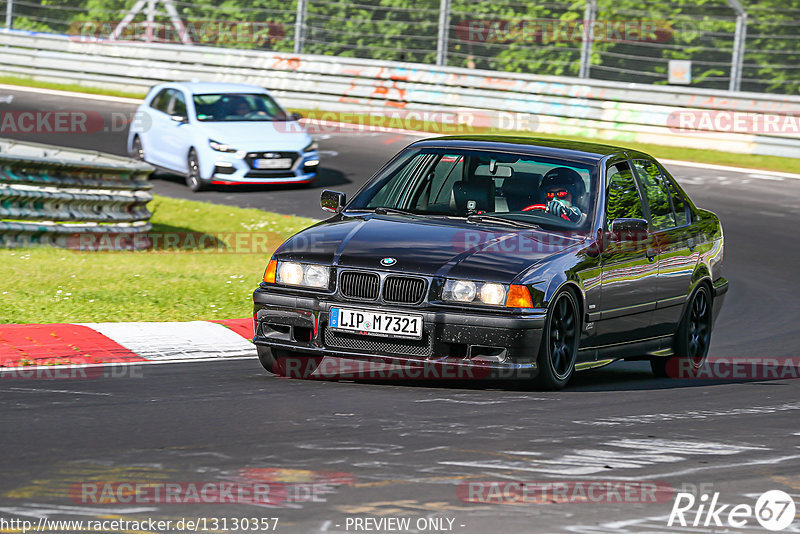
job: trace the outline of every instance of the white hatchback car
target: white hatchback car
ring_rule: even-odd
[[[133,156],[164,170],[184,175],[188,186],[195,192],[213,185],[246,184],[305,184],[314,180],[319,163],[318,145],[297,121],[301,116],[284,111],[264,88],[240,84],[199,82],[162,83],[153,87],[137,110],[136,120],[132,121],[127,142],[128,151]]]

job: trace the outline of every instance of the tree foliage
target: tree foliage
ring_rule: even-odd
[[[736,22],[735,13],[725,0],[598,0],[594,21],[596,33],[591,55],[591,78],[615,81],[666,84],[670,59],[692,59],[693,86],[721,89],[728,88]],[[542,2],[519,0],[452,0],[447,50],[447,65],[545,75],[578,76],[585,28],[585,0],[558,0]],[[303,52],[351,57],[429,63],[435,62],[440,0],[308,0]],[[217,4],[204,0],[200,2],[175,1],[182,19],[194,28],[206,28],[196,39],[200,44],[284,51],[293,50],[297,1],[273,0],[220,0]],[[800,0],[760,0],[745,6],[749,14],[742,86],[742,90],[797,94],[800,88]],[[80,21],[116,22],[135,3],[131,0],[40,0],[15,6],[15,28],[57,33],[71,33]],[[225,33],[224,20],[257,23],[261,33],[254,33],[252,38],[222,38],[216,33]],[[654,31],[636,34],[637,25]],[[158,21],[168,21],[162,14]]]

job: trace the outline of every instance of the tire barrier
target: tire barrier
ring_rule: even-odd
[[[10,248],[46,245],[75,249],[77,243],[85,242],[87,235],[97,236],[144,235],[151,229],[150,214],[146,204],[152,200],[148,178],[153,168],[146,164],[130,159],[94,152],[0,139],[0,246]],[[114,250],[146,249],[148,243],[147,239],[111,240]]]

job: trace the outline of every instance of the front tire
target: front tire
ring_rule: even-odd
[[[539,368],[539,373],[537,377],[537,386],[542,389],[549,390],[558,390],[564,388],[574,373],[581,328],[581,323],[577,299],[571,290],[565,289],[558,293],[552,302],[548,312],[543,331],[537,363]]]
[[[685,311],[678,329],[673,339],[673,350],[674,356],[667,358],[657,358],[651,359],[651,369],[657,377],[689,378],[697,375],[705,364],[709,348],[712,325],[712,299],[710,290],[706,284],[701,284],[694,293]]]
[[[145,156],[142,143],[140,138],[137,134],[133,139],[131,155],[134,159],[141,161],[145,161]]]
[[[197,192],[205,190],[209,187],[201,180],[199,162],[195,149],[191,149],[189,153],[187,161],[188,171],[186,177],[186,183],[190,190]]]

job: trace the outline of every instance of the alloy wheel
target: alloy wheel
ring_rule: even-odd
[[[555,304],[550,328],[550,363],[554,376],[559,379],[564,379],[570,374],[575,358],[575,354],[577,330],[577,321],[575,307],[572,299],[566,294],[562,294]]]

